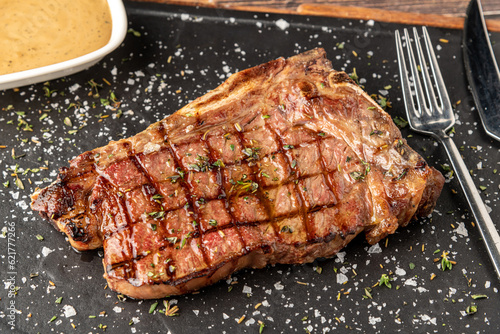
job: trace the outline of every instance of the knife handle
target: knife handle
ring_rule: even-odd
[[[500,237],[498,232],[475,185],[463,160],[454,142],[448,135],[444,134],[444,136],[439,136],[447,152],[456,175],[464,192],[475,219],[491,260],[495,268],[498,278],[500,278]]]

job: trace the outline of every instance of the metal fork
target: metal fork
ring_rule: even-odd
[[[427,52],[427,64],[425,58],[417,29],[413,27],[415,49],[418,57],[418,66],[415,59],[412,45],[408,30],[404,28],[405,46],[407,51],[416,100],[417,109],[412,95],[411,81],[407,69],[402,40],[399,31],[395,31],[398,61],[405,106],[410,127],[417,132],[432,136],[441,142],[445,148],[453,168],[467,199],[488,252],[497,274],[500,279],[500,237],[459,152],[452,139],[446,133],[456,123],[453,111],[428,33],[424,26],[423,31],[423,38]],[[427,66],[429,67],[432,73],[432,79],[429,73]],[[436,98],[435,90],[439,99]]]

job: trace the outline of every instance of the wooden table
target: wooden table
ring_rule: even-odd
[[[209,7],[216,7],[239,10],[247,10],[265,12],[301,14],[308,15],[317,15],[358,19],[372,19],[378,21],[415,24],[459,29],[463,29],[463,20],[469,0],[373,0],[369,1],[357,0],[248,0],[136,0],[140,1],[150,1],[186,5],[193,5]],[[500,0],[481,0],[489,31],[500,31]]]

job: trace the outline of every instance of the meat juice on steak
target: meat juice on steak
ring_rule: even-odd
[[[322,49],[315,49],[287,59],[282,58],[236,73],[220,86],[137,135],[82,154],[63,167],[55,183],[32,194],[32,207],[67,235],[72,246],[81,251],[104,247],[104,275],[111,289],[135,298],[156,298],[195,291],[246,267],[259,268],[276,263],[307,263],[319,257],[331,257],[361,232],[365,232],[368,243],[375,243],[416,217],[431,214],[445,179],[408,146],[390,117],[344,73],[333,70]]]

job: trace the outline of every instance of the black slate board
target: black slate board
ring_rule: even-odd
[[[131,136],[221,83],[229,74],[281,56],[287,57],[315,47],[324,47],[335,68],[350,73],[355,69],[368,93],[377,93],[389,85],[390,115],[405,118],[398,78],[393,32],[403,25],[312,17],[273,15],[128,2],[129,26],[141,36],[129,33],[121,47],[89,70],[59,80],[0,92],[0,133],[2,182],[10,182],[8,187],[0,186],[0,212],[4,218],[0,230],[13,229],[16,238],[0,237],[0,279],[4,284],[0,290],[0,332],[27,333],[102,333],[126,333],[258,333],[261,320],[265,325],[262,333],[346,332],[379,333],[469,333],[473,332],[492,333],[500,331],[500,311],[499,284],[468,210],[467,203],[455,178],[446,183],[434,214],[400,230],[373,249],[359,236],[336,258],[298,266],[278,266],[257,270],[244,270],[232,276],[232,284],[221,282],[196,294],[166,298],[180,307],[179,317],[167,317],[157,311],[164,309],[161,299],[155,312],[149,313],[151,305],[157,301],[120,300],[106,287],[98,251],[80,254],[73,251],[61,235],[29,209],[29,195],[37,186],[44,187],[54,179],[58,168],[80,153],[105,144],[110,140]],[[477,185],[487,187],[482,193],[495,221],[500,215],[499,194],[499,144],[486,136],[476,115],[463,72],[460,31],[432,28],[428,30],[433,39],[452,103],[461,101],[456,110],[459,122],[455,127],[454,141],[460,146]],[[444,150],[431,139],[417,135],[405,127],[402,131],[409,142],[430,164],[447,174],[440,165],[448,163]],[[450,251],[450,258],[457,262],[451,271],[442,271],[434,260],[444,251]],[[101,98],[108,99],[111,91],[116,94],[122,114],[101,102]],[[383,274],[391,274],[393,288],[374,286]],[[90,79],[100,84],[100,99],[88,94],[93,92]],[[18,176],[26,189],[18,189],[12,173],[18,163]],[[472,304],[477,305],[477,313],[466,316],[465,311]],[[364,298],[366,287],[372,287],[371,298]],[[486,294],[488,299],[472,299],[475,294]],[[17,287],[17,296],[9,295],[10,287]],[[26,124],[32,126],[31,131],[23,131]],[[500,41],[500,35],[494,34],[493,41]],[[71,120],[71,126],[65,125],[66,116]],[[49,166],[37,172],[29,170]],[[31,272],[39,275],[30,279]],[[243,323],[236,322],[244,315]]]

